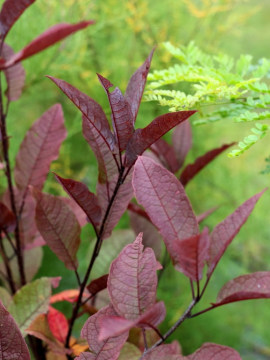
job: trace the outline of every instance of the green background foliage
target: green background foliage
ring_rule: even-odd
[[[19,101],[11,105],[8,122],[11,157],[14,161],[19,145],[28,127],[49,107],[56,102],[60,102],[64,108],[68,136],[61,150],[61,156],[53,165],[52,170],[64,177],[69,177],[85,182],[93,192],[95,187],[97,166],[95,160],[82,136],[80,114],[44,75],[48,74],[66,80],[98,101],[109,116],[109,106],[105,94],[96,77],[97,72],[108,78],[124,91],[131,74],[144,60],[153,46],[168,40],[177,46],[186,45],[193,40],[203,50],[215,55],[221,51],[237,59],[242,54],[249,53],[257,60],[263,57],[270,58],[269,39],[269,18],[270,4],[268,0],[187,0],[180,1],[128,0],[91,0],[38,0],[24,14],[7,38],[7,42],[17,51],[48,27],[58,22],[74,22],[84,19],[94,19],[96,24],[78,33],[43,53],[23,62],[27,75],[25,90]],[[219,209],[202,224],[212,228],[246,199],[269,185],[269,174],[260,173],[267,167],[264,158],[269,157],[269,136],[265,136],[251,151],[236,159],[230,159],[224,154],[207,167],[186,189],[197,214],[217,205]],[[268,359],[270,351],[270,335],[267,325],[270,321],[270,304],[268,300],[233,304],[185,322],[173,336],[179,340],[185,353],[189,353],[208,340],[233,347],[240,351],[244,360],[255,359]],[[251,217],[227,252],[217,269],[201,307],[214,300],[218,291],[225,282],[238,275],[259,270],[270,270],[270,249],[269,204],[270,196],[268,191],[260,201]],[[232,141],[240,141],[250,129],[249,125],[228,122],[228,120],[193,128],[193,147],[186,162],[191,162],[206,151]],[[164,272],[159,288],[159,298],[165,300],[167,307],[167,319],[163,326],[163,331],[178,318],[190,300],[189,284],[185,278],[170,267]],[[49,249],[45,248],[42,266],[37,276],[64,276],[60,286],[64,289],[76,285],[75,277],[59,262]],[[144,102],[140,110],[137,127],[144,126],[166,110],[155,103]],[[79,252],[80,272],[84,270],[88,261],[87,256],[95,233],[87,226],[82,232],[82,247]],[[153,61],[154,69],[162,69],[171,65],[172,57],[158,46]],[[63,194],[58,183],[50,176],[46,188],[48,192]],[[128,228],[128,217],[124,216],[118,227]],[[0,190],[5,188],[5,181],[1,173]],[[78,334],[82,323],[77,325]]]

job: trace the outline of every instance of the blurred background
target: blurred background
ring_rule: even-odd
[[[221,51],[238,58],[242,54],[250,54],[257,60],[263,57],[270,58],[269,36],[270,32],[270,0],[170,0],[166,1],[146,0],[37,0],[15,25],[6,41],[17,51],[51,25],[60,22],[75,22],[85,19],[94,19],[96,24],[70,37],[63,42],[24,62],[27,76],[25,90],[19,101],[11,104],[8,127],[11,138],[11,157],[14,161],[20,143],[30,125],[47,109],[56,102],[61,103],[64,109],[68,136],[62,147],[60,159],[54,163],[52,170],[62,176],[84,181],[94,192],[97,166],[95,160],[81,134],[81,115],[44,75],[51,75],[66,80],[99,102],[109,116],[109,106],[105,94],[96,77],[97,72],[108,78],[124,92],[130,76],[145,59],[154,46],[158,45],[152,64],[152,69],[160,69],[169,65],[172,60],[159,44],[168,40],[176,46],[188,44],[192,39],[203,50],[215,55]],[[269,135],[239,158],[229,159],[224,153],[198,175],[186,188],[196,214],[215,206],[220,206],[203,224],[212,228],[244,201],[270,184],[270,175],[260,173],[267,166],[264,159],[270,155]],[[185,322],[172,336],[180,341],[185,354],[192,352],[204,342],[215,342],[233,347],[240,352],[244,360],[259,359],[270,359],[270,334],[268,326],[270,322],[270,300],[231,304]],[[229,248],[214,275],[200,307],[202,309],[215,300],[218,291],[226,281],[248,272],[270,269],[270,196],[268,191],[261,199],[247,223]],[[191,162],[206,151],[225,143],[242,140],[246,125],[223,121],[193,128],[193,146],[186,162]],[[176,321],[190,301],[189,282],[182,276],[169,267],[160,281],[158,296],[167,303],[167,318],[162,327],[163,332]],[[61,286],[65,288],[75,286],[75,280],[50,251],[46,249],[41,270],[38,275],[57,276],[63,274]],[[137,127],[145,126],[155,117],[167,111],[155,103],[144,102],[139,112]],[[84,245],[80,251],[82,271],[88,260],[84,254],[93,235],[91,229],[85,228],[82,235]],[[61,189],[51,175],[44,190],[61,195]],[[119,224],[120,228],[129,228],[129,218],[125,215]],[[5,185],[2,178],[0,185],[2,189]]]

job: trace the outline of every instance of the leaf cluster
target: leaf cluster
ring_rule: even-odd
[[[193,122],[197,124],[202,124],[231,119],[236,122],[255,122],[265,120],[269,120],[270,90],[268,82],[270,67],[270,61],[264,58],[253,64],[251,55],[242,55],[236,60],[226,54],[211,55],[204,52],[192,42],[187,46],[182,46],[178,48],[167,42],[162,45],[178,62],[174,65],[166,69],[156,70],[149,75],[149,81],[145,95],[145,99],[149,101],[156,101],[162,106],[168,106],[170,111],[174,111],[195,108],[199,110],[199,119]],[[259,140],[264,137],[268,130],[269,125],[256,123],[255,128],[251,128],[252,135],[248,135],[238,144],[239,148],[230,152],[228,156],[233,157],[241,155]],[[172,84],[174,89],[169,89]]]
[[[24,81],[24,73],[21,61],[37,53],[74,32],[93,23],[89,21],[73,25],[59,24],[48,30],[16,54],[9,50],[1,55],[0,68],[7,78],[6,106],[0,97],[1,143],[1,160],[7,188],[1,196],[0,207],[0,276],[3,284],[0,288],[0,358],[7,359],[30,360],[30,350],[37,359],[48,360],[52,358],[63,359],[135,359],[198,360],[207,358],[241,360],[240,355],[235,350],[223,345],[207,343],[191,355],[183,356],[179,343],[165,344],[170,335],[186,320],[224,305],[242,300],[270,298],[270,272],[262,271],[236,277],[223,286],[217,295],[216,301],[197,313],[195,308],[200,301],[222,256],[250,215],[264,191],[251,197],[211,231],[207,228],[200,229],[199,223],[214,211],[213,208],[196,217],[184,187],[205,167],[232,144],[225,144],[198,157],[193,164],[183,165],[192,142],[191,129],[188,120],[196,112],[192,110],[177,111],[159,116],[142,129],[136,129],[135,124],[152,59],[153,51],[130,78],[125,94],[99,73],[98,78],[110,104],[111,122],[98,102],[63,80],[47,76],[80,111],[82,118],[82,134],[97,159],[98,167],[96,192],[92,192],[84,183],[55,174],[55,178],[67,194],[68,198],[45,193],[43,189],[51,164],[58,156],[60,147],[66,136],[62,106],[56,103],[33,124],[23,139],[16,157],[15,168],[11,168],[9,156],[9,136],[7,130],[8,108],[21,94]],[[161,258],[161,242],[163,242],[176,271],[183,273],[190,283],[191,302],[183,313],[164,335],[158,328],[166,316],[165,303],[157,299],[158,274],[169,264]],[[42,247],[46,244],[77,280],[76,288],[52,292],[52,288],[58,289],[60,278],[44,277],[32,281],[41,263]],[[6,0],[0,12],[1,46],[5,49],[5,38],[14,23],[35,0]],[[79,270],[78,250],[81,245],[81,228],[90,225],[96,234],[92,253],[86,255],[88,266],[83,275]],[[114,248],[114,261],[97,277],[93,277],[93,268],[98,262],[101,248],[109,249]],[[128,209],[136,239],[130,243],[130,235],[126,231],[113,234],[114,228]],[[74,338],[74,324],[85,313],[89,317],[83,326],[80,339]],[[55,304],[63,301],[73,304],[70,317],[58,310]],[[168,143],[163,137],[173,128],[172,141]]]

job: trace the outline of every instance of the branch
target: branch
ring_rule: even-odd
[[[186,310],[176,323],[167,331],[163,337],[159,340],[150,348],[145,351],[141,357],[140,360],[144,358],[148,353],[163,343],[187,318],[190,318],[191,312],[193,308],[196,304],[198,301],[197,299],[193,299],[192,301]]]
[[[0,253],[2,257],[4,263],[7,276],[5,277],[7,281],[9,284],[12,294],[15,294],[16,290],[15,284],[12,273],[9,263],[8,257],[7,257],[3,243],[2,234],[0,231]]]
[[[5,164],[5,173],[7,180],[10,198],[11,208],[15,216],[16,220],[16,225],[14,234],[15,234],[18,266],[20,275],[21,283],[22,286],[26,284],[26,280],[25,276],[21,244],[19,229],[19,217],[17,212],[14,193],[12,184],[12,180],[10,164],[8,149],[8,137],[6,127],[6,117],[7,113],[4,113],[3,109],[2,88],[1,81],[0,77],[0,115],[1,131],[2,137],[3,153]]]
[[[104,216],[100,229],[99,233],[97,237],[94,250],[91,257],[89,265],[82,283],[81,282],[80,291],[77,302],[73,310],[72,315],[70,321],[68,334],[67,334],[65,346],[69,349],[69,343],[72,332],[73,327],[75,322],[80,308],[82,304],[82,300],[83,294],[95,261],[99,254],[100,249],[101,249],[103,233],[104,233],[106,222],[111,210],[112,206],[117,194],[120,187],[123,183],[129,171],[124,175],[125,168],[122,166],[119,172],[118,180],[113,193]],[[69,355],[67,355],[68,360],[73,358]]]

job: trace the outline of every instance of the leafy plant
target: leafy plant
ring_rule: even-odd
[[[270,298],[270,272],[257,272],[235,278],[222,287],[215,302],[203,310],[195,311],[195,307],[203,296],[215,269],[227,248],[248,218],[263,191],[250,198],[210,232],[207,228],[200,231],[198,223],[213,210],[197,217],[183,188],[198,172],[231,144],[211,150],[183,169],[179,179],[173,174],[178,172],[191,145],[191,134],[188,120],[196,111],[179,111],[159,116],[143,129],[135,129],[135,122],[144,90],[153,52],[131,77],[124,96],[118,87],[112,90],[113,84],[103,76],[97,75],[108,98],[112,114],[111,121],[112,129],[101,106],[91,98],[63,80],[48,76],[82,113],[82,132],[98,161],[98,177],[96,193],[91,192],[84,183],[55,174],[56,179],[69,196],[69,199],[49,194],[42,191],[51,162],[57,158],[60,146],[66,135],[62,110],[59,104],[54,105],[37,120],[27,133],[17,154],[13,180],[9,157],[9,140],[6,124],[9,103],[20,95],[23,86],[21,61],[77,30],[84,28],[93,22],[84,22],[74,25],[57,25],[43,34],[18,53],[1,59],[1,69],[5,72],[8,86],[6,107],[1,99],[1,158],[8,188],[1,198],[0,229],[1,278],[4,285],[0,289],[0,322],[0,358],[30,360],[30,355],[24,336],[35,358],[41,359],[126,359],[185,359],[196,360],[210,358],[216,360],[241,358],[234,349],[208,342],[190,356],[182,355],[179,343],[163,344],[184,321],[223,305],[241,300]],[[156,258],[159,244],[153,240],[159,230],[175,268],[190,280],[191,301],[184,313],[163,336],[158,328],[166,314],[164,302],[156,299],[158,280],[157,272],[163,268]],[[57,288],[61,279],[48,277],[32,280],[40,265],[41,248],[46,243],[64,265],[73,272],[78,284],[77,288],[52,293],[52,288]],[[5,0],[0,15],[2,49],[4,39],[12,25],[33,1]],[[91,223],[96,238],[86,271],[80,274],[77,253],[80,246],[81,226]],[[109,272],[93,277],[93,266],[98,263],[101,247],[111,243],[114,248],[123,245],[110,266]],[[140,230],[133,243],[128,243],[129,237],[127,231],[111,234],[127,208],[131,213],[133,226]],[[90,315],[81,332],[82,339],[73,338],[74,324],[83,313]],[[69,319],[54,306],[62,300],[74,305]],[[175,127],[172,146],[161,137]],[[144,209],[132,201],[133,194]],[[140,231],[145,230],[145,239]]]
[[[264,58],[253,64],[251,55],[242,55],[237,61],[225,54],[221,54],[214,56],[205,53],[192,42],[187,46],[177,48],[168,42],[163,44],[166,51],[180,62],[167,69],[157,70],[150,74],[145,98],[150,101],[158,101],[160,105],[169,107],[170,111],[194,108],[198,108],[200,117],[194,124],[203,124],[224,119],[231,119],[237,122],[249,122],[265,120],[269,120],[270,116],[269,108],[270,100],[269,95],[270,91],[267,78],[270,70],[270,61]],[[251,130],[253,134],[246,137],[238,144],[239,148],[230,152],[229,157],[239,156],[267,134],[269,125],[258,123]],[[173,84],[178,84],[178,89],[174,90],[167,88]]]

